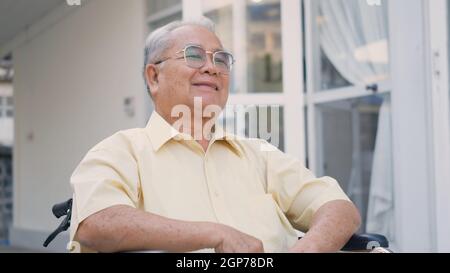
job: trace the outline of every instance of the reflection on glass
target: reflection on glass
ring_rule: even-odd
[[[210,19],[215,23],[215,27],[217,35],[219,36],[225,49],[229,50],[233,50],[232,21],[232,5],[227,5],[222,7],[215,9],[205,13],[204,15]]]
[[[159,12],[163,11],[176,5],[181,4],[181,0],[147,0],[147,14],[149,15],[153,15]]]
[[[232,51],[236,57],[236,66],[235,73],[241,73],[240,78],[234,77],[236,81],[233,86],[231,92],[263,93],[270,92],[282,92],[282,57],[280,4],[280,0],[251,1],[243,2],[235,1],[203,0],[204,15],[212,20],[216,25],[216,32],[223,42],[224,46]]]
[[[317,143],[318,157],[318,175],[326,175],[336,178],[351,199],[360,210],[363,220],[361,232],[377,232],[392,238],[394,233],[393,224],[393,187],[391,141],[390,102],[389,96],[372,95],[365,97],[322,104],[316,108]]]
[[[227,132],[243,137],[250,138],[257,138],[265,140],[281,150],[284,151],[284,109],[282,106],[274,105],[229,105],[224,110],[218,122],[225,128]]]
[[[248,90],[251,92],[282,92],[282,65],[281,30],[281,10],[279,1],[257,1],[247,0],[247,43],[248,65],[247,76],[248,74]]]
[[[380,5],[368,5],[366,0],[318,0],[312,2],[313,6],[314,22],[312,22],[314,39],[313,47],[315,51],[314,56],[315,76],[314,83],[316,91],[320,91],[355,85],[367,85],[389,79],[389,69],[387,5],[386,0],[380,0]]]

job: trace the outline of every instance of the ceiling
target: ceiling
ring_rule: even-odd
[[[50,11],[65,2],[65,0],[0,0],[0,48],[1,48],[23,30],[37,21],[44,16]]]

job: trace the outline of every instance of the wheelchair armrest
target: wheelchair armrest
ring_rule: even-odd
[[[378,247],[387,248],[389,247],[389,243],[386,237],[382,235],[378,234],[374,234],[369,233],[365,234],[354,234],[342,249],[342,251],[369,251],[373,249]]]

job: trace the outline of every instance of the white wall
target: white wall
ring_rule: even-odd
[[[144,1],[102,0],[92,0],[88,2],[82,1],[82,7],[74,7],[74,12],[29,41],[13,51],[15,75],[14,83],[16,123],[15,130],[14,165],[14,204],[13,227],[11,240],[12,244],[36,248],[40,242],[39,238],[23,240],[19,234],[34,232],[38,237],[47,234],[57,226],[58,222],[51,214],[51,206],[70,197],[71,193],[69,182],[70,175],[89,148],[104,138],[121,129],[145,126],[150,109],[149,99],[141,75],[141,68],[143,61],[143,45],[146,33]],[[123,103],[124,97],[134,97],[136,110],[134,117],[128,117],[124,110]]]

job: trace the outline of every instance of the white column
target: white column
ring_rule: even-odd
[[[436,220],[435,225],[437,251],[442,252],[450,252],[450,166],[450,158],[449,97],[449,77],[448,52],[449,48],[448,39],[448,33],[449,23],[447,15],[447,0],[434,0],[432,1],[426,1],[428,8],[428,18],[424,21],[429,22],[426,30],[429,34],[426,40],[430,42],[427,54],[430,61],[430,70],[428,74],[430,78],[432,89],[429,93],[431,97],[431,109],[433,129],[434,175],[435,213]]]
[[[307,101],[307,127],[308,145],[307,149],[308,153],[308,157],[309,169],[316,173],[320,173],[320,171],[323,167],[323,159],[321,156],[322,148],[317,148],[317,143],[324,143],[319,141],[318,137],[321,137],[316,128],[320,129],[321,124],[316,123],[319,119],[316,116],[315,105],[313,99],[315,96],[317,78],[319,73],[314,64],[316,51],[314,47],[319,45],[315,29],[314,21],[315,13],[313,0],[304,0],[305,44],[305,50],[306,68],[308,72],[307,77],[307,91],[306,95]]]
[[[304,162],[305,160],[305,136],[304,107],[304,98],[303,93],[304,89],[303,82],[303,50],[301,5],[300,1],[285,0],[281,0],[281,23],[282,31],[283,87],[285,102],[284,106],[285,148],[288,153],[294,155]]]
[[[430,89],[427,80],[427,71],[425,54],[424,13],[422,0],[397,0],[393,1],[385,1],[389,6],[389,24],[391,51],[392,105],[392,121],[395,193],[396,227],[397,245],[400,251],[417,252],[423,252],[434,251],[432,231],[435,224],[433,214],[431,192],[433,181],[431,162],[432,158],[429,131],[428,99],[427,94]]]
[[[238,0],[234,0],[232,13],[233,23],[232,29],[233,33],[233,52],[236,58],[236,62],[234,68],[234,72],[236,91],[238,93],[248,93],[247,68],[248,63],[246,42],[247,44],[246,1]]]

